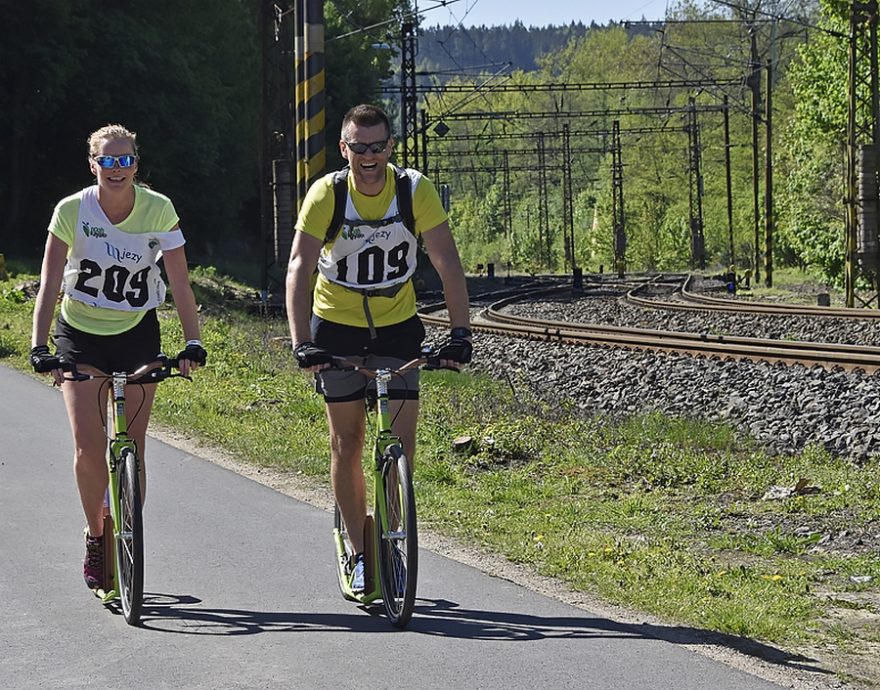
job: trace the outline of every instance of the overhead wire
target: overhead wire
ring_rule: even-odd
[[[811,23],[801,19],[763,11],[758,7],[744,6],[728,0],[711,0],[711,2],[737,10],[743,13],[751,13],[755,16],[759,15],[780,21],[786,21],[820,32],[839,38],[846,38],[846,34]]]

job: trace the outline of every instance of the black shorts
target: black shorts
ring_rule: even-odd
[[[345,357],[374,355],[384,357],[393,357],[409,361],[420,356],[421,345],[425,337],[425,329],[417,314],[400,323],[376,328],[376,338],[371,340],[369,328],[344,325],[325,320],[313,315],[311,322],[311,330],[314,343],[334,355]]]
[[[56,355],[79,365],[88,364],[107,374],[118,372],[133,372],[141,366],[154,361],[161,352],[161,341],[159,325],[155,310],[151,308],[144,316],[138,324],[128,331],[115,335],[98,335],[85,332],[71,326],[59,314],[53,339],[56,349]]]
[[[338,324],[312,316],[311,327],[314,342],[334,355],[353,359],[370,368],[397,367],[420,356],[421,346],[425,336],[425,329],[418,315],[398,324],[376,328],[377,337],[371,340],[369,329]],[[361,400],[365,398],[368,390],[376,388],[371,380],[357,372],[331,371],[316,374],[316,391],[322,395],[327,403]],[[389,384],[389,398],[417,400],[419,395],[419,369],[414,369],[401,376],[394,376]]]

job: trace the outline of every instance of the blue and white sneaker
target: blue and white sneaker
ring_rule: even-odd
[[[363,593],[365,588],[365,568],[364,555],[360,553],[354,556],[353,566],[351,571],[350,580],[351,591],[356,594]]]

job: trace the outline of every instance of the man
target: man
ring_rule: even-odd
[[[318,388],[325,400],[330,434],[332,486],[355,554],[352,565],[352,591],[364,591],[363,530],[366,514],[366,494],[361,462],[365,433],[364,397],[368,381],[361,373],[329,370],[333,355],[362,360],[367,367],[398,366],[419,356],[425,330],[417,315],[412,275],[415,270],[417,238],[421,238],[443,285],[451,328],[451,341],[440,350],[441,364],[457,368],[471,360],[468,295],[465,276],[442,204],[432,183],[415,170],[402,170],[389,164],[394,144],[387,115],[374,105],[357,105],[344,116],[339,145],[342,156],[348,161],[347,172],[329,174],[316,182],[309,190],[299,214],[288,267],[286,301],[293,347],[300,367],[317,374]],[[418,403],[418,369],[389,383],[394,434],[399,436],[410,463],[414,457]],[[345,197],[344,213],[340,219],[341,197]],[[312,277],[317,266],[317,282],[312,290]]]

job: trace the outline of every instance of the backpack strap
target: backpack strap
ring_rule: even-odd
[[[406,170],[397,166],[392,164],[395,176],[398,210],[404,224],[411,233],[415,236],[415,223],[413,207],[412,181]]]
[[[349,167],[347,166],[333,174],[334,206],[333,215],[324,240],[324,244],[332,243],[338,234],[344,221],[348,195],[348,179]],[[415,223],[413,207],[412,181],[405,169],[392,164],[395,178],[398,211],[405,226],[415,236]]]
[[[348,194],[348,184],[347,179],[349,171],[349,167],[347,166],[334,173],[333,180],[334,202],[334,208],[333,215],[324,240],[324,244],[332,243],[335,239],[341,228],[343,223]]]

